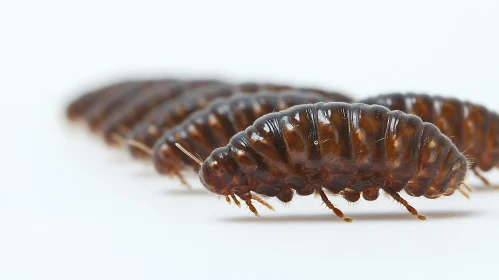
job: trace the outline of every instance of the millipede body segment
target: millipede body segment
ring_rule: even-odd
[[[246,202],[252,212],[258,214],[251,200],[259,200],[256,194],[275,197],[284,202],[291,201],[294,194],[303,195],[318,194],[324,202],[336,215],[350,222],[328,199],[324,191],[340,195],[348,201],[355,202],[362,196],[366,200],[377,200],[380,188],[406,207],[409,212],[421,219],[425,219],[398,194],[403,190],[411,196],[433,198],[450,195],[460,188],[468,167],[467,159],[446,136],[433,124],[423,122],[420,118],[398,111],[390,111],[383,106],[335,102],[321,103],[298,105],[282,111],[268,114],[256,120],[253,125],[234,135],[226,146],[214,150],[201,166],[199,177],[204,186],[212,192],[234,199],[238,197]]]
[[[359,102],[370,104],[376,104],[384,106],[392,110],[398,110],[419,116],[423,121],[433,123],[439,128],[441,132],[448,136],[459,149],[469,157],[471,164],[471,169],[488,185],[488,181],[479,174],[477,168],[487,172],[494,167],[499,167],[499,116],[494,112],[490,111],[483,106],[468,102],[464,102],[454,98],[449,98],[438,96],[432,96],[425,94],[419,94],[409,93],[407,94],[395,93],[393,94],[385,94],[370,98],[365,99]]]

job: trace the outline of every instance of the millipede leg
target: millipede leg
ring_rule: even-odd
[[[350,218],[344,218],[344,215],[342,211],[334,206],[329,200],[326,195],[322,189],[318,189],[316,192],[319,194],[322,200],[326,205],[329,208],[340,218],[347,222],[352,222],[352,219]]]
[[[241,207],[241,205],[239,201],[234,194],[229,195],[231,196],[234,201],[234,202],[237,207]]]
[[[398,202],[402,204],[411,214],[415,216],[419,219],[422,220],[426,220],[426,217],[422,215],[419,215],[419,214],[415,208],[410,205],[409,204],[406,200],[401,197],[398,193],[393,191],[393,190],[388,189],[384,189],[390,196]]]
[[[117,142],[117,144],[121,146],[126,140],[123,136],[117,133],[113,133],[111,136],[112,139]]]
[[[226,194],[225,198],[228,204],[231,205],[231,201],[229,196],[227,195]]]
[[[153,152],[152,148],[141,142],[132,139],[128,139],[124,142],[128,145],[138,149],[152,157],[153,156]]]
[[[249,199],[245,200],[245,201],[248,206],[250,210],[255,216],[259,217],[259,216],[258,212],[254,206],[251,201],[251,199]]]
[[[460,188],[456,189],[464,196],[468,199],[470,199],[470,196]]]
[[[464,183],[460,183],[471,193],[472,192],[472,188],[471,188],[467,185]]]
[[[252,199],[254,199],[258,202],[266,207],[271,210],[274,211],[274,208],[269,204],[256,195],[252,194]]]
[[[480,174],[476,168],[473,168],[472,170],[475,175],[482,180],[482,181],[486,186],[490,186],[490,182],[483,176]]]
[[[175,172],[175,176],[177,176],[183,185],[187,187],[188,190],[192,190],[191,186],[189,185],[185,179],[180,173],[181,172]]]

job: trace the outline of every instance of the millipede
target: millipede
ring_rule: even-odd
[[[112,115],[115,110],[117,110],[136,96],[145,90],[150,86],[157,83],[161,83],[161,81],[155,80],[135,80],[126,82],[114,87],[108,92],[104,94],[89,107],[84,113],[83,118],[88,125],[91,131],[97,133],[101,131],[103,124],[108,116]],[[176,81],[168,79],[162,82],[169,84]]]
[[[249,94],[255,94],[265,89],[269,93],[276,93],[286,91],[292,88],[286,85],[260,83],[243,83],[232,86],[228,85],[215,87],[210,91],[204,89],[197,95],[190,95],[174,103],[160,105],[146,115],[141,122],[136,125],[128,135],[127,146],[132,156],[136,158],[146,159],[150,159],[150,154],[143,152],[152,148],[154,144],[165,132],[179,124],[191,114],[208,106],[214,99],[219,98]],[[315,89],[304,88],[300,90],[305,93],[312,93],[322,96],[323,100],[348,101],[352,100],[348,97],[336,92],[332,92]]]
[[[419,116],[423,121],[433,123],[439,128],[441,132],[448,136],[458,148],[461,151],[467,155],[470,162],[470,168],[486,185],[490,185],[489,181],[477,170],[488,171],[495,167],[499,167],[499,116],[495,113],[480,105],[465,101],[461,101],[455,98],[449,98],[436,95],[409,93],[405,94],[399,93],[393,93],[391,94],[384,94],[362,100],[361,103],[382,105],[392,110],[399,110],[409,114],[413,114]]]
[[[201,91],[210,91],[213,86],[218,87],[223,86],[222,82],[214,80],[194,80],[183,82],[166,82],[153,84],[142,93],[137,95],[107,117],[103,123],[102,128],[103,134],[106,141],[109,145],[114,146],[122,144],[130,129],[134,127],[145,115],[156,107],[164,103],[168,104],[173,103],[181,96],[188,96],[197,94]]]
[[[180,124],[165,133],[156,142],[152,150],[153,160],[156,170],[161,174],[178,176],[186,186],[180,171],[185,166],[189,166],[199,172],[199,165],[175,147],[176,143],[180,144],[191,152],[203,158],[207,158],[214,149],[227,145],[231,137],[238,132],[243,130],[250,125],[258,118],[272,112],[283,110],[299,104],[316,103],[324,100],[324,96],[314,93],[305,93],[295,90],[282,91],[279,95],[263,91],[255,95],[234,96],[229,98],[223,98],[213,101],[208,107],[193,114]]]
[[[114,82],[93,89],[86,92],[80,95],[75,99],[70,102],[66,108],[66,116],[68,120],[73,122],[82,119],[84,116],[86,111],[101,100],[107,96],[116,94],[125,91],[127,87],[133,83],[139,81],[125,80]]]
[[[398,194],[403,190],[411,196],[433,198],[452,195],[456,190],[469,197],[460,185],[471,191],[463,182],[468,166],[468,161],[447,136],[431,123],[423,122],[419,117],[377,105],[353,104],[338,102],[320,103],[302,104],[258,118],[254,123],[232,137],[227,145],[213,150],[204,162],[179,143],[176,146],[200,165],[199,178],[206,189],[239,205],[241,198],[255,215],[259,215],[251,201],[261,202],[270,209],[269,204],[258,196],[274,197],[285,203],[291,201],[295,192],[303,196],[318,194],[326,205],[339,217],[348,222],[353,220],[344,216],[343,212],[332,204],[324,191],[341,196],[348,201],[355,202],[362,197],[369,202],[378,199],[380,189],[404,206],[413,215],[422,220],[427,219]]]

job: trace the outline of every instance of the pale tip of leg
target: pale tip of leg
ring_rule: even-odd
[[[235,205],[240,208],[241,206],[241,205],[239,201],[234,194],[229,195],[231,196],[234,201]]]
[[[426,216],[420,215],[419,215],[416,217],[420,220],[425,221],[427,220]]]
[[[259,215],[258,210],[257,212],[255,208],[252,209],[249,210],[255,215],[255,216],[260,217],[260,213]]]
[[[471,193],[473,191],[472,188],[471,188],[467,185],[464,183],[461,184]]]
[[[461,189],[459,187],[458,191],[465,197],[467,198],[465,199],[470,199],[470,196]]]

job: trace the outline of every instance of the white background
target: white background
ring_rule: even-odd
[[[121,151],[109,150],[98,138],[67,124],[63,115],[66,102],[84,90],[117,77],[154,74],[173,75],[221,75],[240,80],[261,79],[305,85],[343,89],[359,97],[389,91],[419,91],[458,97],[484,104],[493,110],[499,107],[499,70],[499,1],[249,1],[118,1],[106,0],[66,1],[3,1],[0,5],[0,115],[1,119],[0,228],[0,279],[353,279],[498,279],[499,241],[499,192],[484,188],[472,175],[468,181],[477,188],[470,201],[459,195],[432,201],[417,197],[409,200],[429,221],[423,222],[416,220],[397,204],[386,198],[350,205],[338,197],[332,201],[355,220],[352,225],[339,221],[315,197],[299,197],[287,208],[270,199],[277,212],[267,211],[260,206],[261,218],[252,217],[248,210],[233,208],[204,191],[193,177],[197,191],[189,195],[176,181],[156,175],[152,167],[132,161]],[[487,174],[492,182],[499,183],[497,171]]]

